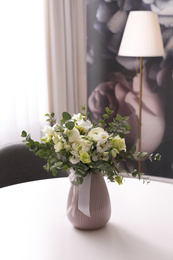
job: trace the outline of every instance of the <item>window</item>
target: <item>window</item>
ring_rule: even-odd
[[[40,0],[35,1],[33,0],[7,0],[0,2],[0,76],[0,145],[3,145],[7,143],[22,140],[20,136],[23,129],[31,133],[33,138],[39,140],[41,135],[42,123],[45,122],[44,114],[48,111],[48,99],[46,62],[45,39],[44,1]]]

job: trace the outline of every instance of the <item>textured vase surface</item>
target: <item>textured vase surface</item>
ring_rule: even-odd
[[[68,218],[71,223],[77,228],[81,229],[88,230],[98,229],[102,227],[109,221],[111,214],[111,206],[110,199],[107,187],[104,179],[101,173],[96,173],[98,174],[92,174],[91,178],[90,193],[89,210],[90,208],[90,217],[81,212],[78,208],[79,188],[79,186],[75,186],[75,193],[74,190],[74,185],[71,185],[71,186],[68,197],[67,206],[67,210],[73,203],[73,210],[67,213]]]

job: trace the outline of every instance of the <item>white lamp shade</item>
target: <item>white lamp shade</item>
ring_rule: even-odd
[[[139,57],[148,57],[163,56],[164,54],[163,42],[162,39],[160,27],[157,14],[151,11],[131,11],[129,14],[124,32],[121,43],[118,55],[120,56]]]

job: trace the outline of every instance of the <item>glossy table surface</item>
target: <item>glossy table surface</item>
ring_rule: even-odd
[[[63,260],[74,259],[86,260],[90,259],[99,260],[165,260],[173,260],[173,185],[171,184],[152,181],[147,185],[140,181],[133,179],[126,179],[123,185],[119,186],[115,183],[106,183],[110,194],[112,209],[111,219],[105,227],[99,230],[93,231],[82,231],[73,227],[66,217],[66,204],[70,183],[68,178],[60,178],[30,182],[11,186],[0,189],[0,259],[5,260]]]

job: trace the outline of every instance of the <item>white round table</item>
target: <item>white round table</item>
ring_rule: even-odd
[[[148,185],[136,179],[126,179],[123,185],[119,186],[115,183],[107,183],[112,205],[112,213],[110,221],[104,228],[94,231],[82,231],[74,228],[68,220],[66,216],[66,204],[70,183],[69,178],[60,178],[30,182],[11,186],[0,189],[0,259],[5,260],[67,260],[71,259],[78,260],[144,260],[173,260],[173,185],[171,184],[151,181]]]

